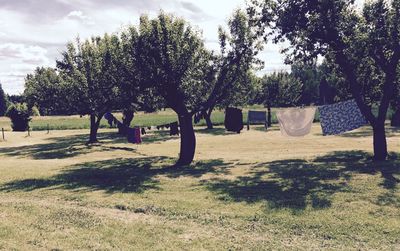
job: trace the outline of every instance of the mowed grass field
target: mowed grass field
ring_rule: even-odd
[[[117,135],[115,129],[101,129],[99,135],[102,144],[86,146],[88,130],[60,130],[47,133],[43,131],[33,132],[30,138],[24,133],[6,132],[7,141],[0,143],[0,250],[65,250],[88,249],[115,250],[388,250],[400,250],[400,184],[395,181],[400,178],[400,129],[387,127],[390,160],[380,163],[371,162],[372,136],[368,127],[339,136],[322,137],[320,126],[316,123],[311,134],[303,138],[283,138],[276,126],[267,131],[259,126],[239,134],[227,133],[221,126],[209,132],[200,127],[196,128],[197,140],[197,154],[194,164],[184,168],[171,168],[179,152],[179,137],[170,137],[166,131],[149,132],[141,146],[133,145]]]

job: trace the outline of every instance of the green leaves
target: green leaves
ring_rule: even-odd
[[[148,88],[152,88],[164,98],[169,106],[175,110],[182,109],[182,105],[190,109],[199,97],[195,95],[200,92],[203,87],[201,82],[205,75],[199,74],[199,69],[204,69],[209,52],[205,49],[204,44],[199,31],[195,30],[183,20],[167,14],[160,13],[158,17],[151,20],[144,16],[141,18],[138,52],[139,73],[146,84]]]

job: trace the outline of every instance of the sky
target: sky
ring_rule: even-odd
[[[64,50],[67,43],[74,40],[78,36],[82,39],[89,38],[90,36],[116,32],[127,25],[138,24],[140,15],[145,14],[152,16],[156,15],[161,9],[165,11],[184,18],[202,31],[207,46],[211,49],[218,49],[217,36],[218,26],[226,24],[227,20],[236,8],[245,7],[245,0],[126,0],[0,0],[0,82],[7,94],[22,94],[24,87],[24,79],[27,74],[33,72],[37,66],[47,66],[54,67],[56,59],[60,57],[60,52]],[[260,74],[287,69],[291,68],[283,63],[283,57],[279,52],[283,45],[276,45],[268,44],[259,56],[265,63],[265,67]]]

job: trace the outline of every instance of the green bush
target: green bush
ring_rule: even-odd
[[[28,130],[29,126],[29,123],[31,119],[29,110],[26,104],[24,103],[17,103],[15,104],[11,104],[8,108],[6,114],[6,116],[10,118],[12,123],[11,127],[12,127],[13,131],[18,131],[22,132]]]

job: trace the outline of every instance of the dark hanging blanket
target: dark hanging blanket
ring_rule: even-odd
[[[243,116],[242,111],[241,109],[233,108],[227,108],[225,114],[225,122],[224,122],[226,130],[229,131],[240,133],[240,132],[243,128]]]

